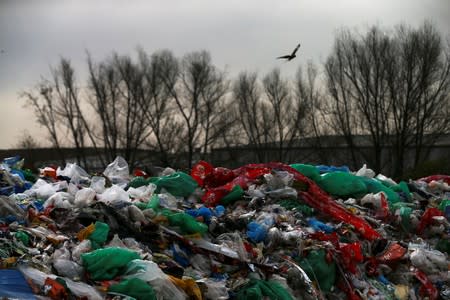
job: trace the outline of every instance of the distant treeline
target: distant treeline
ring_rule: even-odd
[[[40,80],[34,89],[23,92],[23,96],[34,111],[38,122],[48,132],[51,145],[64,161],[63,147],[73,147],[79,164],[88,166],[86,147],[92,147],[103,165],[110,163],[119,152],[132,166],[138,159],[139,149],[147,149],[158,153],[159,164],[163,166],[174,165],[181,155],[189,168],[195,159],[206,158],[213,148],[230,149],[250,144],[256,162],[271,160],[288,161],[289,149],[307,138],[315,140],[311,147],[324,148],[324,136],[341,136],[345,140],[349,164],[357,164],[362,157],[372,169],[378,171],[389,164],[392,176],[400,176],[405,170],[406,159],[415,167],[430,156],[428,150],[442,135],[450,132],[450,46],[430,23],[425,23],[417,29],[401,25],[387,31],[375,25],[363,33],[344,29],[336,35],[333,49],[322,66],[310,62],[305,66],[300,65],[294,79],[284,78],[278,68],[262,75],[244,71],[232,79],[212,63],[210,54],[205,51],[192,52],[178,58],[168,49],[149,54],[140,48],[137,59],[115,53],[101,61],[95,61],[87,54],[88,77],[80,83],[69,60],[64,57],[52,71],[51,78]],[[36,145],[31,135],[20,140],[20,147],[31,148]],[[361,135],[366,136],[364,152],[356,139]],[[271,145],[270,157],[263,153],[267,145]],[[382,154],[385,147],[391,149],[390,155]]]

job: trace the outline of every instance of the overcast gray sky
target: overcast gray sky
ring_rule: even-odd
[[[400,23],[418,26],[426,19],[431,20],[445,37],[450,36],[450,0],[219,0],[109,0],[38,1],[12,0],[0,0],[0,61],[0,148],[13,148],[25,128],[42,142],[46,133],[35,123],[32,111],[23,107],[24,100],[19,100],[19,91],[32,87],[41,76],[49,77],[49,65],[55,65],[60,56],[70,58],[81,80],[86,72],[85,50],[89,50],[96,60],[103,59],[113,51],[123,54],[134,54],[138,45],[150,53],[162,49],[170,49],[178,56],[197,50],[207,49],[211,54],[215,65],[228,71],[230,79],[242,70],[257,71],[262,74],[277,66],[285,76],[292,76],[298,67],[311,59],[318,63],[323,62],[331,49],[335,32],[341,27],[358,28],[362,30],[375,23],[388,28]],[[295,60],[289,64],[273,59],[277,56],[289,53],[300,41],[302,45]]]

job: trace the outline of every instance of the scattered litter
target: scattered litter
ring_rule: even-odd
[[[322,166],[277,163],[251,164],[232,170],[200,161],[187,173],[167,168],[155,177],[136,171],[130,176],[127,162],[119,156],[101,175],[90,175],[74,163],[63,167],[46,166],[35,176],[28,170],[22,169],[23,161],[20,157],[5,158],[0,165],[0,297],[27,299],[143,299],[350,299],[450,299],[449,255],[450,251],[450,175],[435,175],[406,182],[397,182],[364,166],[355,172],[344,166]]]

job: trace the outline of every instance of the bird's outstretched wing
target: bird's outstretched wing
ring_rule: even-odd
[[[278,59],[287,59],[291,58],[291,55],[286,55],[282,56],[276,58]]]
[[[292,56],[294,56],[296,53],[300,46],[300,45],[299,43],[293,51],[291,55]]]

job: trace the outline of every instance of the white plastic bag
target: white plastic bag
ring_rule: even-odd
[[[76,281],[82,279],[84,272],[84,271],[83,267],[79,265],[75,262],[67,259],[61,259],[59,258],[53,261],[53,266],[56,270],[58,274],[58,275],[69,278]]]
[[[98,176],[93,176],[91,179],[91,183],[90,188],[94,190],[95,192],[100,194],[104,192],[106,183],[106,179],[104,177]]]
[[[167,275],[162,271],[156,263],[139,259],[135,259],[128,263],[123,278],[138,278],[144,281],[149,283],[155,290],[157,294],[162,296],[164,299],[179,300],[187,299],[187,295],[171,282]]]
[[[71,178],[70,182],[74,183],[75,184],[79,184],[81,181],[90,179],[89,178],[89,176],[87,172],[75,163],[67,163],[65,168],[61,170],[60,166],[56,171],[57,176],[62,176]]]
[[[75,247],[73,248],[72,253],[72,257],[75,262],[80,263],[81,263],[81,254],[86,253],[91,251],[91,241],[87,239],[85,239],[79,244]]]
[[[367,168],[367,166],[365,163],[362,168],[357,171],[355,175],[358,176],[369,178],[373,178],[375,176],[375,172],[371,169]]]
[[[69,209],[73,207],[74,199],[73,195],[69,193],[65,192],[57,192],[51,196],[47,199],[43,205],[46,208],[50,206],[53,206],[57,208],[62,208]]]
[[[103,174],[109,178],[113,184],[117,184],[124,187],[128,183],[129,179],[129,169],[128,164],[123,157],[119,156],[117,156],[115,160],[107,166]]]
[[[80,208],[88,206],[93,203],[96,195],[96,191],[91,188],[84,188],[82,189],[81,189],[76,193],[74,202],[75,206]]]
[[[122,188],[117,185],[113,185],[113,186],[107,189],[100,195],[99,194],[100,201],[101,201],[109,205],[118,205],[124,202],[129,202],[129,197],[127,192]]]
[[[429,250],[420,248],[416,248],[410,255],[410,259],[412,264],[416,267],[428,274],[433,274],[442,271],[446,270],[448,267],[447,259],[445,254],[437,250]]]
[[[146,202],[150,199],[156,189],[156,185],[152,183],[148,184],[150,185],[143,186],[136,188],[130,187],[127,191],[130,197],[136,200],[142,200]]]

